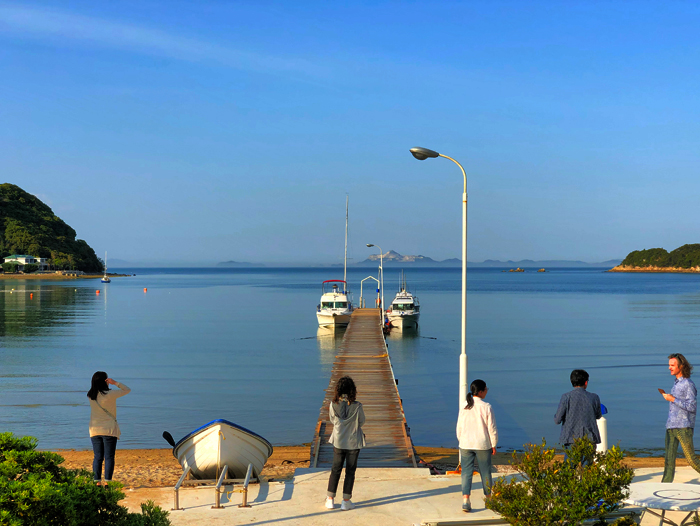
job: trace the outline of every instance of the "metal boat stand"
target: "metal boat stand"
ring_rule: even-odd
[[[251,482],[259,482],[258,478],[252,477],[252,472],[253,466],[249,463],[245,479],[227,479],[228,468],[225,464],[218,479],[199,479],[185,480],[192,469],[188,466],[184,471],[174,488],[174,506],[171,511],[185,511],[179,505],[179,489],[183,486],[187,485],[196,486],[203,486],[215,484],[215,504],[211,509],[221,509],[225,508],[221,504],[221,494],[226,492],[225,487],[222,491],[222,486],[229,484],[234,486],[232,490],[228,493],[238,492],[243,493],[243,502],[237,507],[242,508],[247,508],[251,507],[248,503],[247,499],[248,493],[248,487]],[[236,484],[243,487],[236,488]]]

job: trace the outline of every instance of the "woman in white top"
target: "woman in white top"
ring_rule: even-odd
[[[114,470],[116,445],[120,435],[120,431],[116,416],[116,399],[129,393],[130,388],[108,377],[106,372],[100,371],[93,374],[91,387],[87,394],[90,401],[91,413],[89,431],[93,447],[94,456],[93,463],[93,473],[94,481],[100,483],[102,475],[102,465],[104,460],[104,468],[105,482],[111,482]],[[110,390],[108,385],[115,385],[119,390]]]
[[[460,410],[456,430],[461,456],[461,471],[463,502],[462,510],[466,512],[471,511],[470,497],[475,456],[477,459],[482,481],[484,495],[486,500],[490,496],[492,483],[491,472],[491,456],[496,453],[496,448],[498,437],[495,419],[493,415],[491,405],[483,401],[488,391],[486,384],[482,379],[472,381],[465,406]]]

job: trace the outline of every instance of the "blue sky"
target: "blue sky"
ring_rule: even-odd
[[[11,182],[42,198],[96,250],[124,260],[205,263],[227,261],[336,263],[342,261],[345,194],[350,195],[350,256],[359,262],[372,252],[364,244],[441,259],[460,256],[462,177],[457,167],[445,159],[413,160],[407,149],[422,145],[458,159],[467,170],[469,201],[469,259],[579,259],[593,262],[625,256],[630,250],[699,242],[700,80],[700,4],[692,2],[345,2],[200,2],[154,1],[25,3],[0,1],[0,182]]]

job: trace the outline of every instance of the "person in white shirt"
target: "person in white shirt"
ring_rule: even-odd
[[[490,497],[492,481],[491,474],[491,456],[496,453],[498,437],[496,423],[492,411],[491,405],[483,401],[488,391],[486,384],[482,379],[472,381],[465,406],[460,410],[456,429],[456,433],[459,443],[461,462],[461,472],[463,503],[462,510],[466,512],[471,511],[470,497],[475,457],[478,461],[478,465],[481,476],[485,500]]]
[[[116,399],[129,393],[131,388],[108,377],[107,372],[99,371],[93,375],[90,389],[87,394],[91,409],[89,429],[94,454],[93,465],[93,473],[94,481],[99,485],[102,474],[102,465],[104,460],[104,468],[105,482],[108,483],[112,481],[115,463],[115,454],[117,442],[120,436],[120,429],[116,417]],[[109,385],[115,385],[119,390],[110,390]]]

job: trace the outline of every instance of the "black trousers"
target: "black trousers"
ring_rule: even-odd
[[[343,488],[343,499],[348,500],[352,498],[352,492],[354,484],[358,458],[360,451],[359,449],[353,450],[340,449],[334,448],[334,456],[328,486],[327,496],[334,498],[335,497],[341,474],[343,467],[345,463],[345,476]]]

